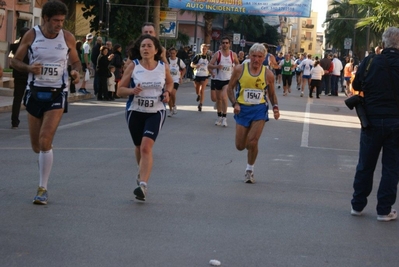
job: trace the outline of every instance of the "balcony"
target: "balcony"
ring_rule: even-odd
[[[314,24],[304,24],[306,23],[302,24],[302,28],[313,29],[314,28]]]
[[[308,41],[313,41],[313,38],[312,37],[308,37],[302,36],[301,38],[301,42]]]

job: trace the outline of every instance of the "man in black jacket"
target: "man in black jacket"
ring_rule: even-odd
[[[13,69],[14,86],[12,111],[11,115],[11,119],[12,129],[18,129],[19,123],[20,123],[19,116],[22,101],[24,93],[26,89],[28,74],[27,72],[21,72],[15,69]],[[20,38],[16,40],[13,44],[10,44],[10,53],[8,57],[13,58],[19,46],[21,40],[23,36],[30,28],[24,27],[19,30]],[[28,55],[26,55],[22,61],[28,65],[29,61]]]
[[[91,54],[91,60],[93,68],[94,76],[93,83],[93,87],[95,95],[97,95],[99,88],[99,78],[96,70],[97,68],[97,60],[100,54],[100,49],[102,45],[103,42],[102,37],[97,37],[97,40],[95,45],[93,46]]]
[[[373,54],[365,58],[359,67],[352,85],[355,90],[362,91],[364,95],[364,108],[366,113],[369,126],[361,129],[359,159],[357,166],[353,185],[354,189],[351,214],[355,216],[360,216],[367,203],[367,198],[372,191],[373,183],[373,176],[380,153],[382,149],[382,174],[377,194],[377,220],[382,221],[389,221],[397,219],[397,212],[392,207],[396,200],[399,177],[399,86],[397,82],[399,79],[399,28],[394,27],[390,27],[382,34],[383,50],[380,55]]]

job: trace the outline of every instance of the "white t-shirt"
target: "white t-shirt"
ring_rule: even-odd
[[[174,83],[178,83],[180,82],[181,74],[180,69],[182,69],[186,68],[186,66],[182,59],[179,61],[178,58],[177,58],[173,60],[170,58],[168,58],[169,68],[170,66],[170,72]],[[178,61],[180,63],[180,67],[178,64]]]
[[[304,60],[300,63],[299,68],[303,70],[302,71],[303,75],[311,75],[311,70],[314,64],[314,62],[310,59],[306,59]]]

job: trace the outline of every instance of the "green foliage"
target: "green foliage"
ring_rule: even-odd
[[[356,5],[351,4],[348,0],[344,0],[340,2],[336,1],[331,3],[332,7],[327,13],[326,24],[327,22],[326,37],[326,43],[331,45],[339,50],[344,51],[344,42],[345,38],[352,38],[352,43],[355,46],[351,48],[357,56],[362,56],[365,51],[367,46],[366,42],[367,38],[367,28],[361,28],[357,27],[357,24],[361,18],[365,18],[367,15],[367,10],[360,8]],[[374,30],[370,30],[370,37],[369,42],[376,45],[382,33]]]
[[[122,45],[122,47],[126,47],[129,42],[136,39],[141,33],[141,26],[146,17],[146,0],[137,0],[133,1],[129,0],[112,0],[109,15],[109,36],[106,37],[113,39],[113,43],[118,43]],[[101,26],[99,22],[101,8],[99,4],[100,0],[77,0],[77,2],[82,3],[86,6],[83,9],[83,16],[87,19],[91,16],[96,16],[90,20],[90,25],[91,31],[95,31],[98,35],[107,36],[106,24],[108,13],[107,14],[106,0],[103,1],[104,4],[103,9],[103,23]],[[151,9],[149,14],[152,14]]]
[[[277,44],[278,42],[279,35],[276,28],[265,23],[264,22],[261,16],[239,15],[227,15],[226,16],[228,20],[227,26],[225,30],[228,32],[236,33],[240,33],[245,36],[245,39],[249,41],[256,42],[272,44]]]
[[[357,27],[362,28],[369,26],[373,29],[378,32],[383,31],[390,26],[399,27],[399,6],[397,0],[350,0],[350,3],[358,5],[359,9],[364,12],[368,15],[360,19],[356,25]]]

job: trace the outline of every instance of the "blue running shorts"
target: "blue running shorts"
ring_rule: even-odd
[[[268,106],[266,102],[265,104],[261,104],[248,106],[244,105],[240,105],[241,110],[239,114],[234,114],[234,118],[236,121],[236,123],[245,127],[249,127],[253,121],[262,120],[267,121],[269,120],[268,113]]]

